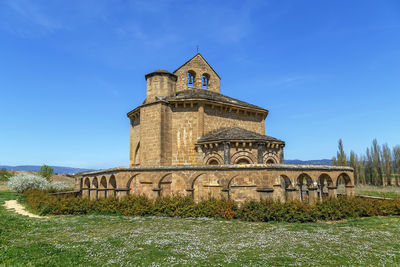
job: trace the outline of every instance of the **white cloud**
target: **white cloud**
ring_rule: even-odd
[[[50,33],[60,29],[67,29],[67,27],[46,14],[45,13],[40,6],[31,1],[21,0],[7,0],[2,4],[5,4],[5,7],[9,9],[7,11],[3,10],[3,12],[9,12],[6,20],[1,24],[6,25],[7,29],[11,31],[24,37],[27,37],[32,35]]]

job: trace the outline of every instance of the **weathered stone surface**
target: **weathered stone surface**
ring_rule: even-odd
[[[241,202],[251,199],[273,199],[283,201],[296,199],[313,202],[324,197],[335,197],[337,185],[343,182],[346,186],[346,194],[354,195],[353,180],[353,169],[348,167],[301,165],[283,165],[285,142],[265,135],[265,120],[268,114],[266,109],[220,94],[220,77],[199,53],[172,73],[161,69],[146,75],[147,87],[147,96],[144,103],[127,114],[130,119],[130,166],[85,173],[76,181],[76,189],[81,191],[83,196],[93,199],[114,196],[120,197],[127,194],[142,194],[151,198],[170,195],[192,195],[196,201],[209,198],[229,198]],[[188,72],[193,82],[188,84]],[[207,89],[200,89],[205,85]]]

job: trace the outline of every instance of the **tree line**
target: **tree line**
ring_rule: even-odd
[[[354,180],[355,184],[364,184],[385,186],[389,185],[400,186],[400,146],[398,145],[391,148],[387,144],[379,145],[376,139],[373,140],[371,146],[367,148],[364,154],[357,155],[354,151],[350,152],[349,158],[344,151],[342,139],[339,139],[338,144],[338,149],[336,157],[333,157],[332,161],[332,165],[337,166],[349,166],[354,168]]]

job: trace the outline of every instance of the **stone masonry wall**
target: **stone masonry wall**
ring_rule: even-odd
[[[234,112],[225,111],[217,107],[213,108],[209,105],[205,105],[204,110],[205,114],[204,121],[204,134],[220,128],[228,128],[237,127],[241,128],[261,134],[265,135],[264,118],[262,115],[254,116],[255,115],[246,114],[242,111],[238,112],[240,113]]]
[[[153,105],[149,105],[141,108],[140,113],[140,146],[140,160],[142,166],[161,165],[161,159],[162,141],[161,137],[162,131],[162,125],[161,120],[162,114],[162,104],[158,103]]]
[[[185,108],[182,107],[172,108],[172,127],[171,131],[172,149],[172,165],[189,165],[198,163],[197,154],[195,148],[195,144],[197,140],[198,121],[197,114],[197,107],[191,107],[189,106]]]
[[[134,120],[132,121],[131,119],[130,134],[130,166],[139,165],[140,165],[140,118],[138,117]]]
[[[307,165],[278,165],[242,165],[232,166],[228,165],[216,166],[207,166],[163,167],[157,166],[147,167],[119,168],[88,173],[84,174],[76,184],[77,190],[81,190],[83,197],[97,198],[113,196],[122,196],[126,194],[142,194],[152,198],[171,195],[191,195],[197,201],[210,198],[228,198],[240,202],[250,199],[258,200],[263,199],[273,199],[282,201],[293,200],[304,200],[310,202],[330,196],[335,197],[338,184],[344,184],[348,195],[354,195],[354,184],[353,169],[348,167],[317,166]],[[300,189],[300,185],[305,178],[308,182]]]
[[[173,73],[179,78],[177,79],[176,90],[177,92],[189,89],[188,88],[187,81],[187,74],[190,70],[195,73],[195,78],[193,86],[195,88],[202,88],[202,74],[209,74],[209,79],[208,90],[215,92],[220,93],[220,79],[206,62],[202,57],[202,56],[198,54],[192,59],[177,70]]]

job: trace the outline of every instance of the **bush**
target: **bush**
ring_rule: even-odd
[[[9,173],[5,168],[1,168],[3,169],[0,169],[0,181],[8,181],[8,179],[12,176],[11,173]]]
[[[48,189],[51,190],[58,192],[60,191],[64,191],[70,188],[70,187],[67,183],[59,181],[55,181],[57,182],[53,182],[50,184]]]
[[[69,189],[69,185],[64,182],[58,182],[60,181],[50,183],[46,178],[32,174],[26,173],[19,173],[9,179],[8,184],[9,188],[13,191],[18,193],[22,193],[30,189],[35,189],[44,190],[52,192],[56,192],[63,191]]]
[[[22,193],[29,189],[35,189],[46,190],[48,189],[50,185],[47,179],[44,178],[33,174],[25,173],[20,173],[10,178],[8,182],[8,187],[13,191],[18,193]]]
[[[152,200],[144,196],[129,195],[119,199],[113,197],[104,199],[90,200],[85,198],[68,195],[59,196],[49,195],[46,191],[34,190],[29,190],[24,193],[24,198],[28,205],[42,214],[50,213],[55,215],[64,214],[118,214],[128,216],[157,216],[180,217],[202,217],[232,219],[234,218],[246,221],[266,222],[273,221],[296,222],[314,222],[318,220],[336,220],[359,217],[374,216],[400,215],[400,201],[396,201],[340,197],[336,199],[327,199],[313,205],[297,201],[284,203],[269,201],[249,201],[238,207],[233,201],[212,199],[195,203],[191,197],[176,196],[159,198]]]
[[[54,172],[53,168],[47,165],[42,165],[44,166],[41,166],[37,173],[39,175],[45,178],[49,181],[50,181],[52,176]]]

